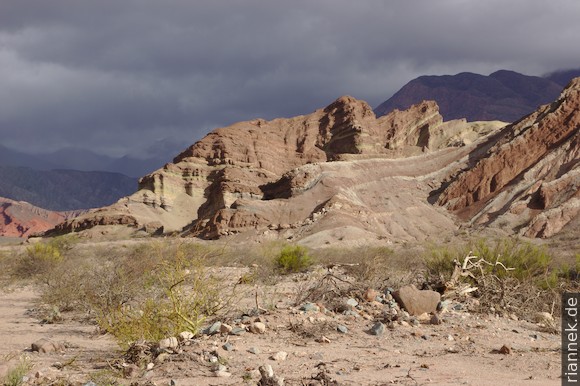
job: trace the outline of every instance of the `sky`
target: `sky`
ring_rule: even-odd
[[[576,0],[382,0],[206,0],[0,0],[0,145],[28,152],[49,152],[72,146],[115,157],[130,154],[146,156],[152,145],[161,141],[177,142],[184,149],[213,129],[239,121],[260,118],[269,119],[307,114],[327,105],[343,94],[365,100],[375,108],[409,81],[421,75],[454,74],[467,71],[486,75],[502,68],[530,75],[540,75],[557,70],[580,67],[580,1]]]

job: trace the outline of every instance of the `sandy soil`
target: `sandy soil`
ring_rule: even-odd
[[[243,309],[251,313],[255,301],[253,285],[241,290],[245,297],[237,303],[237,308],[221,320],[235,327],[258,318],[267,325],[264,335],[246,332],[239,336],[226,334],[202,335],[171,350],[164,362],[155,364],[151,370],[138,369],[128,378],[118,378],[119,384],[152,385],[217,385],[257,384],[257,368],[270,363],[277,375],[285,378],[287,385],[303,385],[319,374],[324,374],[325,384],[356,385],[543,385],[560,385],[560,336],[543,332],[538,325],[525,321],[453,310],[453,302],[441,316],[444,323],[437,325],[423,323],[417,326],[396,323],[379,337],[368,333],[380,311],[381,305],[361,302],[356,316],[327,312],[301,311],[294,303],[298,291],[303,290],[304,282],[290,276],[273,286],[258,287],[259,301],[267,311],[242,318]],[[55,324],[42,324],[34,316],[38,295],[30,286],[0,293],[0,377],[16,365],[21,354],[29,356],[34,368],[29,372],[29,384],[74,384],[83,385],[91,379],[99,385],[98,374],[109,371],[109,364],[120,363],[120,351],[110,337],[96,334],[95,328],[65,315],[65,321]],[[66,344],[64,353],[30,353],[30,344],[44,337]],[[216,377],[212,355],[225,365],[229,377]],[[237,268],[224,268],[228,276],[234,279],[244,271]],[[288,358],[282,361],[274,361],[271,356],[280,351],[287,352]],[[504,344],[512,349],[510,355],[497,352]],[[339,324],[348,327],[347,334],[339,333],[335,328]],[[234,350],[228,351],[222,347],[229,342]],[[311,280],[320,280],[314,274]]]

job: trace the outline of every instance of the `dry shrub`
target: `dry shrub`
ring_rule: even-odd
[[[356,283],[362,287],[380,289],[404,285],[418,280],[424,268],[422,259],[419,254],[411,250],[395,251],[388,247],[358,247],[349,249],[341,249],[329,248],[315,251],[315,257],[325,266],[342,268],[346,275],[353,278]]]
[[[429,283],[448,297],[474,290],[470,294],[478,298],[481,311],[494,311],[506,313],[514,313],[522,317],[530,317],[535,311],[544,311],[558,314],[561,292],[576,285],[566,275],[562,266],[555,266],[554,261],[546,249],[517,239],[501,239],[495,241],[481,240],[454,247],[432,247],[425,259]]]
[[[114,335],[122,347],[126,347],[132,342],[143,339],[156,340],[188,330],[195,334],[206,317],[216,313],[228,298],[222,291],[225,285],[206,268],[206,261],[209,253],[207,249],[191,243],[163,242],[149,242],[130,248],[114,247],[91,250],[87,256],[80,253],[64,257],[56,264],[50,264],[42,275],[52,279],[43,281],[42,299],[50,305],[56,306],[62,311],[85,311],[97,322],[101,329]]]

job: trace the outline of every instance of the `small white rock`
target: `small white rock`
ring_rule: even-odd
[[[159,341],[159,348],[162,349],[173,349],[178,347],[178,341],[176,337],[168,337],[170,338],[166,338]]]
[[[269,358],[275,361],[283,361],[287,359],[288,355],[288,353],[283,351],[278,351]]]
[[[192,332],[188,331],[184,331],[180,333],[179,333],[178,337],[181,342],[182,340],[182,342],[190,340],[194,338],[194,334]]]
[[[266,329],[266,325],[264,323],[260,322],[253,322],[249,327],[249,331],[256,334],[264,334]]]

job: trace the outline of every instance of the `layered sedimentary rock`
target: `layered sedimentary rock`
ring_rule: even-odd
[[[530,237],[549,237],[558,232],[577,216],[580,208],[580,78],[575,78],[556,101],[541,108],[517,122],[502,129],[494,138],[486,152],[472,163],[469,168],[458,174],[440,195],[438,202],[473,223],[486,225],[499,224],[519,230],[519,234]]]
[[[404,111],[397,110],[377,119],[368,104],[348,96],[340,98],[325,108],[304,116],[268,121],[258,119],[215,130],[177,156],[173,162],[141,179],[138,191],[113,205],[95,210],[58,226],[51,234],[82,230],[98,225],[121,224],[155,233],[177,233],[212,238],[235,234],[247,234],[251,237],[277,237],[299,239],[316,245],[347,239],[365,242],[370,239],[399,241],[420,240],[452,234],[460,224],[459,218],[472,224],[498,226],[533,237],[547,237],[557,232],[578,215],[578,109],[580,84],[576,80],[562,95],[558,101],[507,127],[501,122],[444,121],[435,102],[424,101]]]
[[[277,221],[269,210],[262,212],[245,210],[244,202],[257,202],[294,195],[307,188],[285,190],[284,180],[294,184],[301,173],[308,179],[306,170],[291,172],[305,165],[341,160],[355,161],[376,158],[387,159],[410,155],[418,155],[452,145],[461,146],[498,127],[500,123],[468,123],[463,120],[444,122],[434,102],[423,102],[405,111],[396,111],[377,120],[369,104],[344,95],[325,108],[307,115],[269,121],[258,119],[215,130],[177,156],[173,162],[141,179],[137,193],[120,200],[114,205],[96,210],[60,225],[52,233],[63,233],[82,230],[97,225],[120,224],[166,232],[185,231],[212,237],[267,226]],[[309,212],[300,220],[308,218]]]

